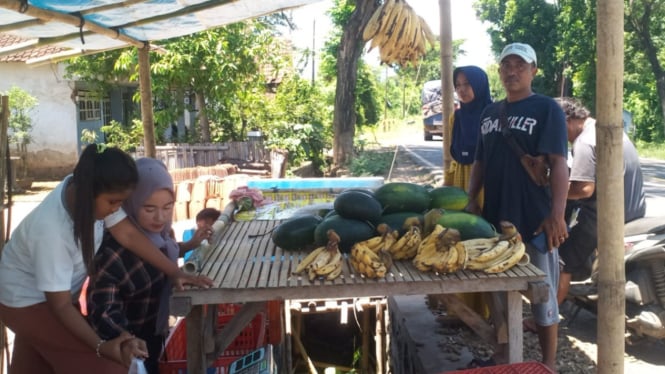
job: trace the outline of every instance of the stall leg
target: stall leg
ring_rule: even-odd
[[[384,336],[385,328],[384,320],[383,316],[384,312],[384,306],[381,300],[378,300],[375,304],[376,326],[375,330],[376,344],[376,374],[384,374],[384,367],[385,359],[384,355],[386,351],[385,348],[386,348]]]
[[[511,291],[507,293],[507,310],[506,308],[508,323],[508,337],[509,355],[508,359],[510,363],[517,363],[523,361],[523,349],[522,306],[522,298],[520,293],[516,291]]]
[[[206,364],[206,354],[204,348],[204,333],[205,329],[204,322],[204,305],[194,305],[186,317],[187,335],[187,372],[194,374],[204,374],[206,371],[205,362]]]
[[[365,307],[363,308],[362,323],[362,343],[361,366],[361,373],[369,373],[369,351],[370,321],[370,317],[369,308]]]

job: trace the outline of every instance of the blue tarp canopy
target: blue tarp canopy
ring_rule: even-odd
[[[28,49],[46,46],[54,47],[57,52],[50,56],[44,56],[45,59],[93,53],[133,45],[138,47],[146,43],[187,35],[233,23],[316,2],[315,0],[162,0],[0,0],[0,33],[13,35],[22,42],[0,48],[0,57]]]

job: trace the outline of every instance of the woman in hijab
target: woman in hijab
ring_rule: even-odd
[[[172,286],[165,274],[143,260],[121,245],[111,235],[106,235],[102,244],[94,259],[96,271],[88,287],[87,306],[89,322],[102,339],[113,339],[125,331],[144,340],[147,344],[149,356],[144,362],[149,374],[158,373],[158,360],[164,340],[168,332],[169,300]],[[131,197],[124,202],[123,208],[129,216],[154,244],[158,248],[172,261],[176,262],[180,251],[179,244],[170,236],[175,198],[172,178],[161,161],[149,158],[143,158],[136,161],[139,180],[136,188]],[[198,234],[193,239],[199,243],[187,242],[186,246],[197,246],[203,238]]]
[[[480,117],[485,107],[492,102],[487,74],[477,66],[463,66],[456,68],[453,72],[453,80],[460,106],[453,114],[450,119],[452,134],[450,152],[453,159],[446,176],[446,184],[458,187],[466,191],[469,184],[471,169],[474,160],[477,143],[480,131]],[[466,304],[485,318],[489,318],[489,310],[480,293],[469,293],[458,295]],[[482,207],[483,198],[481,193],[478,198],[479,203]]]
[[[460,103],[460,108],[456,110],[450,119],[452,134],[450,152],[453,159],[446,179],[452,185],[466,190],[469,182],[471,166],[473,162],[480,129],[480,117],[485,107],[492,102],[487,74],[477,66],[463,66],[456,68],[453,72],[453,80],[456,93]]]

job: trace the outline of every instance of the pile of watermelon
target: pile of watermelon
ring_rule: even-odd
[[[460,188],[447,186],[430,189],[417,184],[402,182],[386,183],[374,191],[362,189],[349,189],[342,192],[335,198],[332,210],[326,212],[324,216],[311,214],[288,219],[275,228],[272,234],[272,239],[275,244],[285,250],[306,250],[325,245],[327,241],[327,231],[332,228],[340,237],[339,249],[348,254],[355,243],[377,236],[376,227],[381,223],[385,223],[395,230],[400,230],[400,235],[404,233],[403,224],[407,218],[417,217],[424,223],[427,213],[435,210],[436,223],[448,228],[455,228],[461,233],[461,240],[477,238],[489,238],[497,235],[495,230],[484,218],[463,211],[469,200],[468,195]]]

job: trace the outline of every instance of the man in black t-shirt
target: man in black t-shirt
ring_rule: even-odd
[[[537,71],[535,52],[531,46],[520,43],[506,45],[500,57],[499,74],[507,95],[506,99],[487,106],[481,117],[481,133],[472,170],[469,189],[470,201],[467,210],[481,214],[498,228],[501,220],[509,221],[517,227],[525,243],[530,242],[537,234],[544,232],[548,238],[542,252],[528,243],[527,250],[533,264],[545,272],[550,291],[550,301],[540,304],[531,304],[544,364],[556,372],[557,333],[559,317],[556,293],[559,272],[557,247],[568,237],[564,213],[568,184],[566,124],[563,112],[553,99],[532,92],[531,83]],[[509,131],[516,143],[527,153],[533,156],[545,155],[551,169],[549,186],[539,186],[529,176],[516,153],[510,146],[506,139],[505,131]],[[484,186],[484,205],[481,209],[477,202],[477,195]]]

